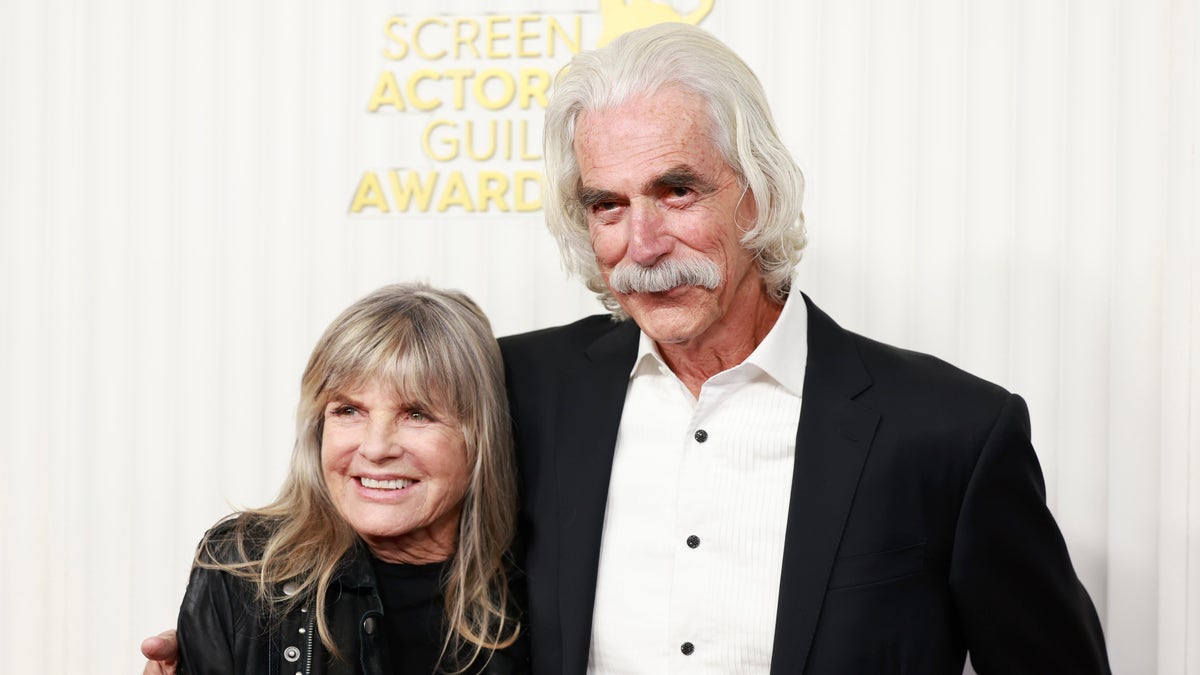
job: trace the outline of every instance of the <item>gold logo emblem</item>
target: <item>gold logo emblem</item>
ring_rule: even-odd
[[[702,0],[698,7],[686,15],[681,14],[671,5],[655,0],[600,0],[600,10],[603,22],[603,29],[597,47],[603,47],[621,34],[660,23],[673,22],[685,23],[696,25],[710,13],[715,0]]]

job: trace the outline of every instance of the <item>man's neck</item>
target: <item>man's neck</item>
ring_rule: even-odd
[[[742,363],[766,337],[780,316],[783,307],[768,298],[764,293],[752,302],[729,314],[702,335],[687,341],[678,343],[656,343],[659,353],[668,366],[695,397],[699,398],[701,387],[712,376]]]

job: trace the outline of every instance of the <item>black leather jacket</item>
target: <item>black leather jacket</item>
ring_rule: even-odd
[[[333,659],[326,651],[316,633],[313,602],[308,602],[279,621],[271,622],[256,599],[252,583],[218,570],[193,567],[178,619],[179,671],[180,675],[293,675],[392,674],[385,661],[382,602],[377,591],[375,576],[365,547],[360,544],[350,553],[330,589],[326,610],[334,641],[343,652],[343,660]],[[477,662],[468,672],[483,675],[517,675],[529,672],[527,646],[523,636],[515,647],[493,653],[485,666]],[[232,520],[217,525],[209,535],[219,542],[232,527]],[[291,585],[283,583],[280,590],[287,595]]]

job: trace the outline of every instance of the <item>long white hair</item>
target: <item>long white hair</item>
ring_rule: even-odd
[[[714,143],[745,189],[754,195],[758,218],[742,235],[742,245],[755,255],[769,297],[781,304],[790,289],[791,277],[806,244],[802,207],[804,181],[802,173],[778,135],[762,86],[751,70],[732,50],[707,32],[686,24],[666,23],[627,33],[601,49],[578,54],[558,76],[545,118],[544,146],[548,185],[545,196],[546,223],[559,244],[567,270],[582,277],[586,284],[618,318],[626,318],[603,280],[591,248],[586,215],[579,201],[580,171],[573,147],[576,123],[581,113],[613,107],[667,87],[677,87],[701,96],[707,103]]]

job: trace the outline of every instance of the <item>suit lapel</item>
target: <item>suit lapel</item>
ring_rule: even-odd
[[[786,532],[771,670],[773,674],[800,673],[804,667],[813,641],[828,581],[859,479],[878,421],[878,414],[853,399],[872,383],[848,334],[805,297],[808,307],[808,351],[801,416],[797,432],[796,455]]]
[[[590,636],[604,514],[618,430],[630,373],[636,354],[639,333],[635,324],[627,322],[609,331],[590,346],[576,370],[563,374],[562,411],[555,436],[562,445],[556,449],[559,504],[560,568],[560,605],[564,660],[562,673],[585,673],[590,644]]]

